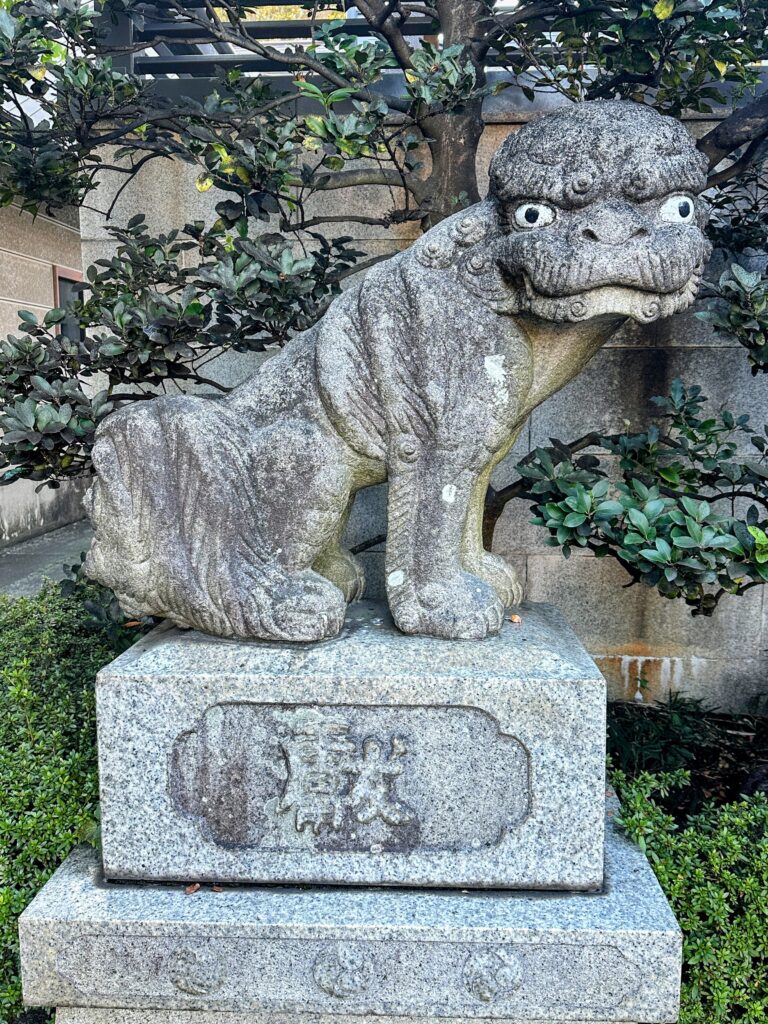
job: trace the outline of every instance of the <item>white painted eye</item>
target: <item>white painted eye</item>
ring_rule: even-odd
[[[545,226],[553,222],[555,218],[555,210],[547,204],[539,203],[524,203],[517,207],[514,213],[514,219],[517,226],[526,229],[536,228]]]
[[[663,203],[660,209],[660,216],[662,220],[672,223],[688,223],[692,221],[694,217],[694,204],[690,197],[681,194],[668,197]]]

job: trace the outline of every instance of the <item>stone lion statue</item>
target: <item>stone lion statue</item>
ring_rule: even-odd
[[[407,250],[380,264],[335,300],[319,324],[297,336],[256,375],[224,398],[160,397],[113,413],[99,427],[94,453],[97,478],[86,498],[96,535],[86,562],[86,572],[115,591],[126,612],[166,616],[178,624],[226,637],[315,642],[339,632],[347,603],[361,596],[364,578],[359,563],[341,544],[350,505],[357,490],[389,480],[386,591],[395,623],[403,632],[473,640],[499,631],[505,608],[521,600],[521,586],[507,563],[482,548],[481,519],[491,470],[508,452],[534,407],[573,378],[627,318],[645,323],[682,311],[693,300],[710,248],[703,234],[706,161],[681,125],[645,106],[623,102],[584,102],[541,117],[507,138],[492,160],[488,198],[438,224]]]

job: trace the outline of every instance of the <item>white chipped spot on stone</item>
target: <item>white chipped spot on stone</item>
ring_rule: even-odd
[[[452,484],[446,484],[442,490],[442,500],[448,504],[452,504],[455,502],[457,491],[456,486]]]
[[[485,357],[484,363],[486,373],[494,383],[499,384],[504,383],[504,360],[505,358],[503,354],[493,354]]]
[[[387,580],[388,584],[393,587],[398,587],[404,582],[405,576],[403,570],[395,570],[388,575]]]

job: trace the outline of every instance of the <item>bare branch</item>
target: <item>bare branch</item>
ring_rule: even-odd
[[[328,275],[328,280],[335,283],[339,283],[351,276],[366,271],[380,262],[388,259],[396,253],[389,253],[376,256],[360,263],[355,264],[344,269],[334,274]]]
[[[351,215],[325,216],[320,216],[306,220],[295,225],[290,226],[290,230],[304,230],[321,225],[337,223],[355,223],[388,228],[398,219],[390,214],[379,218],[360,215]]]
[[[743,174],[752,164],[766,141],[766,137],[761,137],[754,140],[746,149],[740,158],[736,160],[720,171],[710,174],[707,180],[707,184],[709,188],[717,187]]]
[[[385,542],[387,538],[387,534],[381,534],[373,537],[354,546],[349,549],[351,554],[356,555],[379,545]]]
[[[500,15],[489,15],[485,22],[490,24],[488,30],[483,32],[482,38],[473,41],[473,49],[477,60],[483,60],[493,44],[520,24],[533,20],[563,13],[561,4],[541,2],[528,5],[508,14]]]
[[[425,4],[415,3],[405,3],[401,5],[408,14],[420,14],[428,18],[437,18],[437,13],[436,8]]]
[[[150,152],[137,161],[130,169],[130,176],[126,178],[115,192],[114,196],[105,214],[105,219],[110,220],[115,207],[126,188],[133,182],[135,174],[137,174],[143,165],[154,159],[161,157],[165,158],[172,159],[171,155],[158,152]]]

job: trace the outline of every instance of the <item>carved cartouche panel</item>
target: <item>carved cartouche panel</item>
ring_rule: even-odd
[[[441,707],[286,706],[239,702],[216,704],[207,709],[195,730],[181,734],[172,753],[169,787],[175,807],[198,819],[209,837],[219,844],[277,851],[301,850],[385,852],[459,850],[477,850],[497,844],[528,815],[530,802],[530,767],[528,753],[515,737],[500,733],[495,718],[475,708]]]
[[[687,308],[694,297],[710,250],[702,232],[706,214],[697,194],[705,187],[707,163],[681,124],[643,105],[620,102],[588,102],[565,107],[532,122],[507,139],[492,160],[488,199],[449,218],[337,297],[317,326],[297,336],[255,376],[224,398],[161,397],[115,412],[100,425],[93,454],[97,477],[86,502],[96,531],[86,571],[116,592],[124,608],[227,637],[313,641],[338,634],[347,604],[363,591],[362,567],[341,544],[350,505],[358,489],[389,480],[386,589],[395,623],[405,633],[474,640],[499,631],[505,606],[519,602],[522,588],[508,564],[483,550],[481,525],[484,499],[493,467],[507,454],[535,406],[569,382],[628,317],[644,324]]]

